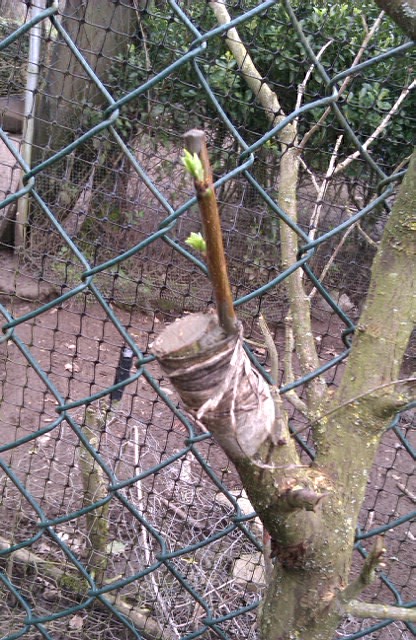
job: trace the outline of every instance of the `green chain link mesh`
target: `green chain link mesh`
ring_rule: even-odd
[[[151,343],[165,323],[186,312],[208,308],[212,302],[206,267],[185,242],[190,232],[201,229],[192,190],[180,163],[182,134],[193,125],[206,128],[222,208],[223,228],[234,296],[253,362],[268,377],[268,361],[255,318],[264,313],[281,348],[287,304],[283,282],[293,270],[302,267],[311,284],[313,317],[322,366],[329,384],[336,384],[368,283],[372,257],[414,137],[415,123],[410,73],[415,63],[413,47],[386,19],[356,60],[355,56],[378,15],[342,15],[347,3],[237,2],[228,10],[264,79],[281,97],[286,116],[272,129],[223,42],[228,26],[219,26],[206,2],[97,2],[95,14],[79,2],[49,2],[46,9],[35,10],[21,6],[21,22],[2,19],[0,51],[1,139],[1,337],[0,490],[0,632],[4,640],[46,638],[256,638],[255,613],[263,588],[261,529],[243,495],[234,470],[212,440],[182,412],[150,353]],[[373,599],[416,607],[415,522],[415,412],[411,406],[391,426],[382,443],[357,532],[357,554],[366,555],[367,541],[383,531],[389,552],[388,564],[371,591]],[[328,111],[316,137],[306,143],[304,168],[299,189],[299,222],[295,225],[276,204],[279,153],[274,142],[277,132],[298,117],[303,135]],[[41,107],[36,113],[34,143],[31,160],[21,142],[12,99],[24,95],[30,36],[42,40],[36,96],[39,105],[49,105],[51,125]],[[416,625],[387,621],[371,624],[348,619],[337,638],[407,639],[416,636]],[[300,239],[298,262],[282,273],[279,267],[279,224],[290,224]],[[328,167],[342,140],[339,162],[352,165],[338,176],[322,173],[323,160]],[[305,433],[297,439],[307,458],[314,450]],[[296,377],[281,390],[300,389],[307,378]],[[405,365],[409,371],[416,356],[411,344]],[[304,426],[294,410],[290,418],[295,429]],[[299,93],[296,79],[309,77]],[[29,203],[29,225],[23,217]],[[387,117],[383,131],[374,133]]]

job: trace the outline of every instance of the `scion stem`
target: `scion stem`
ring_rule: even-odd
[[[197,198],[202,219],[204,237],[206,242],[206,253],[208,268],[212,285],[220,325],[228,336],[237,332],[237,318],[234,310],[232,294],[228,275],[219,214],[218,206],[213,183],[212,171],[209,159],[204,130],[192,129],[184,135],[186,149],[192,154],[196,153],[200,158],[204,171],[203,181],[194,177],[194,182]]]

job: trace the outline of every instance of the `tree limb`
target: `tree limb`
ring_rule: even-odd
[[[394,21],[411,39],[416,40],[416,0],[375,0],[376,4],[388,14]]]
[[[276,93],[272,91],[259,72],[241,39],[236,28],[232,27],[227,33],[225,42],[235,58],[240,69],[243,78],[259,102],[265,110],[267,116],[273,127],[276,126],[285,116]],[[209,2],[209,4],[219,24],[224,25],[231,22],[231,18],[222,0]]]
[[[368,586],[373,582],[376,576],[375,571],[379,567],[385,552],[383,536],[376,536],[375,543],[371,551],[368,555],[365,561],[359,577],[353,582],[348,585],[338,596],[339,602],[345,605],[355,598]]]
[[[390,619],[399,621],[416,623],[416,608],[408,608],[385,604],[376,604],[363,602],[352,600],[345,606],[345,612],[353,616],[363,618],[374,618],[382,620]]]

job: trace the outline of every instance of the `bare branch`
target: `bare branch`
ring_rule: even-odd
[[[297,99],[295,107],[295,110],[297,110],[301,107],[307,83],[315,68],[315,63],[312,63],[305,75],[304,79],[298,88]],[[321,48],[317,55],[318,61],[322,56],[325,51],[333,42],[332,38],[324,45]]]
[[[370,31],[366,27],[366,35],[351,66],[351,71],[358,65],[371,39],[378,29],[384,16],[384,11],[382,11],[374,23]],[[327,108],[319,120],[306,134],[298,146],[299,154],[303,151],[308,141],[323,124],[331,111],[331,107],[327,107]],[[345,78],[338,92],[338,96],[342,95],[352,80],[354,74],[352,73]]]
[[[416,495],[414,494],[405,487],[405,485],[398,483],[397,486],[403,494],[407,496],[412,502],[416,504]]]
[[[88,556],[88,569],[98,585],[102,585],[104,581],[108,562],[107,555],[107,546],[109,542],[109,521],[108,517],[109,503],[104,501],[107,496],[108,479],[103,470],[89,449],[81,442],[79,453],[79,464],[81,472],[84,492],[84,506],[91,506],[95,503],[104,502],[100,506],[86,514],[87,534],[89,543]],[[83,432],[92,449],[98,449],[98,434],[104,425],[103,417],[97,408],[91,405],[86,410]]]
[[[308,166],[305,161],[301,156],[299,160],[303,167],[310,177],[314,187],[317,193],[319,193],[320,188],[315,175]]]
[[[373,133],[370,135],[362,146],[366,150],[380,135],[386,128],[394,114],[397,112],[400,106],[412,89],[416,87],[416,78],[409,86],[403,89],[399,97],[388,113]],[[360,156],[360,152],[358,149],[337,166],[333,174],[336,175],[341,172],[354,160]]]
[[[268,118],[274,127],[279,121],[283,119],[284,114],[277,96],[270,88],[261,76],[240,37],[236,28],[232,28],[227,32],[226,43],[236,60],[243,76],[247,84],[265,110]],[[231,22],[231,18],[222,0],[210,2],[210,6],[214,13],[219,24],[224,25]]]
[[[285,350],[284,348],[285,358],[284,381],[285,385],[291,384],[294,380],[292,356],[294,351],[293,319],[289,312],[284,319],[285,335]],[[292,390],[285,392],[285,396],[295,408],[304,416],[308,416],[308,407],[298,395],[296,391],[293,388]]]
[[[374,618],[382,620],[391,619],[406,622],[416,622],[416,608],[410,608],[394,606],[395,605],[369,603],[352,600],[345,606],[345,612],[355,617],[366,618]]]
[[[288,423],[288,417],[283,405],[283,403],[278,386],[279,366],[279,358],[276,346],[266,321],[263,315],[259,315],[259,326],[264,337],[265,343],[271,359],[271,373],[273,384],[271,388],[271,392],[274,403],[275,413],[275,424],[274,443],[276,444],[280,441],[287,440],[289,436]]]
[[[338,596],[339,602],[346,605],[354,598],[355,598],[368,586],[375,580],[376,574],[376,570],[380,565],[385,553],[384,540],[382,536],[377,536],[373,547],[371,551],[368,555],[365,561],[359,577],[347,586]]]
[[[319,277],[320,282],[323,282],[327,274],[331,268],[339,252],[349,236],[358,223],[355,223],[350,227],[346,230],[337,246],[333,252],[330,258],[326,264]],[[312,300],[316,292],[316,287],[314,287],[309,295],[309,299]]]
[[[322,209],[323,202],[328,186],[330,180],[333,176],[335,172],[335,164],[339,149],[343,139],[343,134],[338,137],[333,150],[327,170],[318,193],[317,200],[311,217],[310,226],[310,237],[312,241],[315,237]]]
[[[273,337],[270,331],[266,321],[263,315],[259,315],[259,326],[263,335],[265,342],[266,347],[270,357],[271,363],[271,376],[273,381],[273,385],[278,386],[279,370],[279,358],[276,346],[274,342]]]
[[[377,249],[378,245],[378,242],[377,242],[370,237],[364,230],[359,222],[358,222],[352,227],[357,227],[360,234],[366,241],[369,245],[376,249]]]

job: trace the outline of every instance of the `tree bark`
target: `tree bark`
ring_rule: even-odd
[[[375,0],[376,4],[388,14],[393,20],[411,39],[416,40],[416,0]]]
[[[416,253],[416,229],[413,204],[416,197],[416,154],[415,150],[387,225],[372,270],[370,290],[339,390],[332,399],[323,403],[321,409],[323,417],[313,425],[317,454],[313,467],[327,477],[332,486],[329,495],[320,502],[313,534],[298,567],[286,567],[279,563],[275,565],[273,579],[266,595],[261,618],[262,637],[266,640],[288,640],[294,637],[306,637],[310,640],[331,640],[344,610],[338,597],[347,586],[358,515],[364,498],[367,482],[380,439],[397,411],[415,396],[415,387],[409,389],[395,384],[403,358],[416,318],[416,275],[413,264]],[[256,509],[256,499],[247,491]],[[288,519],[287,528],[292,526]]]
[[[90,77],[61,35],[53,45],[49,61],[45,61],[45,78],[40,73],[40,88],[36,105],[32,163],[35,167],[70,144],[95,125],[106,119],[103,112],[110,104],[108,97]],[[95,136],[93,140],[87,141],[36,175],[36,188],[71,237],[79,226],[78,219],[83,219],[78,209],[92,207],[91,196],[94,184],[106,182],[106,189],[110,193],[117,172],[111,171],[113,162],[111,158],[120,154],[119,148],[108,141],[103,147],[98,144],[99,137]],[[133,2],[115,2],[111,0],[96,2],[85,2],[81,0],[67,0],[61,23],[64,29],[94,73],[104,86],[108,83],[108,74],[117,68],[117,56],[125,53],[135,31],[137,16]],[[93,203],[99,212],[99,203]],[[32,211],[31,221],[37,213]],[[43,241],[41,231],[39,240]],[[45,50],[44,57],[49,57]]]
[[[37,143],[41,150],[49,149],[55,152],[64,143],[72,139],[82,123],[83,113],[86,107],[100,107],[109,106],[105,96],[90,78],[61,36],[53,46],[51,60],[37,106]],[[62,20],[62,26],[96,75],[104,84],[118,54],[123,53],[131,40],[135,25],[135,15],[132,3],[116,3],[111,0],[104,0],[100,2],[85,2],[81,0],[67,0]]]

